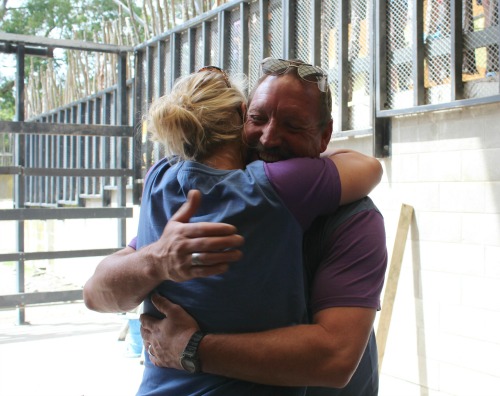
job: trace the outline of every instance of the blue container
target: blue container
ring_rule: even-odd
[[[141,355],[143,346],[143,340],[140,331],[141,324],[139,319],[129,319],[129,337],[127,337],[128,341],[128,350],[131,354],[139,356]]]

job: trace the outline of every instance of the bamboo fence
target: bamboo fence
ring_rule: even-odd
[[[115,54],[95,53],[84,51],[68,50],[63,52],[63,58],[49,59],[36,67],[31,58],[30,69],[25,90],[25,118],[28,119],[68,104],[91,95],[112,86],[117,83],[117,58]],[[102,21],[102,31],[94,34],[93,41],[119,45],[135,46],[146,40],[159,35],[186,21],[223,4],[228,0],[143,0],[141,16],[133,12],[133,0],[126,0],[126,4],[120,0],[114,0],[118,10],[118,19],[111,21]],[[127,79],[131,78],[134,67],[133,53],[128,55]],[[87,37],[79,37],[79,32],[73,31],[73,39],[87,40]]]

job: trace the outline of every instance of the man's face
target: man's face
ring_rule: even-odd
[[[253,159],[259,159],[270,162],[296,157],[318,157],[326,148],[330,139],[332,128],[331,122],[321,129],[319,125],[320,115],[320,91],[315,83],[303,82],[294,75],[286,74],[279,76],[268,76],[257,88],[248,109],[245,130],[246,141],[256,152]]]

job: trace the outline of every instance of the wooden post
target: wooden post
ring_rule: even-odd
[[[380,374],[386,346],[387,338],[391,322],[393,309],[401,268],[407,237],[413,214],[413,206],[402,204],[398,227],[394,244],[384,296],[376,335],[378,351],[378,356],[379,372]]]

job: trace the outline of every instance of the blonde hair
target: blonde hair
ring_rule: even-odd
[[[242,140],[242,131],[244,122],[241,108],[246,99],[243,92],[245,81],[230,81],[225,73],[221,71],[208,70],[195,73],[178,79],[170,93],[154,101],[150,108],[148,125],[152,134],[152,139],[164,144],[166,156],[178,155],[180,159],[200,161],[210,154],[214,148],[232,141]]]

